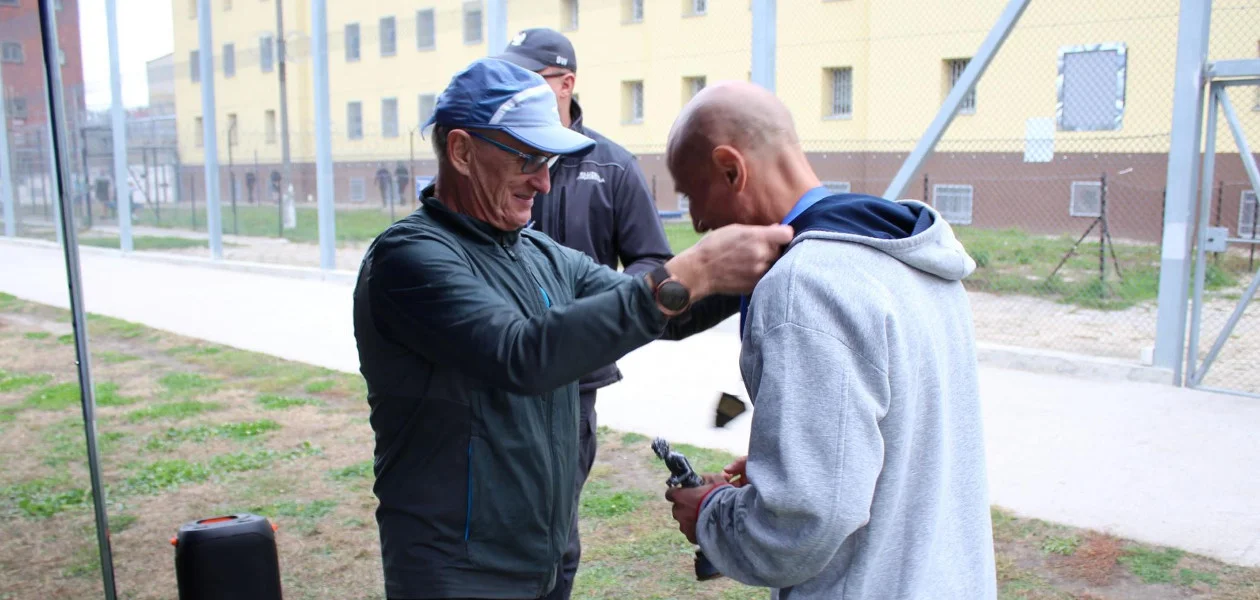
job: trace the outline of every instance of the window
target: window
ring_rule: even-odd
[[[358,23],[354,23],[345,25],[345,31],[344,35],[345,41],[345,58],[347,62],[356,62],[360,60],[360,27]]]
[[[230,78],[235,76],[235,61],[234,44],[225,44],[223,47],[223,67],[225,78]]]
[[[398,115],[398,103],[396,98],[384,98],[381,103],[382,136],[386,138],[395,138],[399,136]]]
[[[27,102],[25,98],[14,97],[7,99],[6,115],[12,119],[20,119],[24,120],[28,117]],[[0,126],[4,126],[1,121]]]
[[[188,5],[189,19],[196,19],[198,11],[198,0],[188,0],[187,5]]]
[[[223,10],[226,11],[231,11],[233,7],[233,0],[222,0]]]
[[[190,80],[195,83],[200,81],[200,70],[199,51],[195,50],[190,52]]]
[[[234,146],[238,145],[238,121],[236,113],[229,113],[227,116],[227,122],[228,143],[230,146]]]
[[[435,94],[421,94],[418,99],[419,113],[419,117],[418,126],[423,127],[428,121],[433,114],[435,107]]]
[[[969,64],[970,58],[965,58],[961,59],[949,59],[945,61],[946,91],[947,95],[959,81],[963,72]],[[958,108],[958,114],[974,114],[976,107],[976,91],[974,86],[963,99]]]
[[[706,76],[695,76],[693,77],[683,77],[683,95],[684,93],[683,103],[685,104],[702,90],[706,85]]]
[[[1071,194],[1069,215],[1075,217],[1098,217],[1101,213],[1101,193],[1102,189],[1101,182],[1089,181],[1074,181],[1071,185]]]
[[[417,50],[431,50],[435,48],[435,16],[434,9],[425,9],[417,12]]]
[[[0,47],[0,61],[7,63],[24,63],[24,54],[22,44],[15,42],[4,42]]]
[[[354,140],[362,139],[363,135],[362,120],[362,107],[361,102],[349,102],[347,105],[347,130],[348,138]]]
[[[956,225],[969,225],[972,221],[973,195],[973,187],[969,185],[960,185],[938,184],[933,186],[933,205],[940,214],[950,223]]]
[[[852,68],[847,66],[842,68],[831,68],[826,70],[825,81],[828,87],[828,102],[825,108],[825,116],[835,118],[847,118],[852,116],[853,102]]]
[[[623,0],[623,21],[629,23],[641,23],[644,18],[644,0]]]
[[[1056,108],[1057,126],[1060,131],[1092,131],[1121,129],[1125,100],[1127,50],[1124,43],[1099,45],[1066,47],[1059,50],[1058,100]]]
[[[684,16],[696,16],[705,15],[707,12],[707,0],[684,0]]]
[[[351,177],[349,180],[349,200],[353,202],[363,202],[366,198],[366,187],[365,178],[361,177]]]
[[[274,36],[270,35],[265,35],[260,38],[260,62],[261,72],[273,72],[275,64],[275,53]]]
[[[579,0],[561,0],[562,30],[574,30],[578,29],[579,23]]]
[[[194,139],[195,147],[204,147],[204,127],[203,118],[197,115],[194,119],[194,125],[195,129],[194,134]]]
[[[474,44],[481,43],[482,39],[482,9],[480,1],[475,1],[471,2],[465,2],[463,6],[463,39],[466,44]]]
[[[1260,238],[1260,211],[1257,210],[1257,196],[1255,190],[1246,190],[1241,193],[1240,202],[1239,224],[1237,229],[1238,237],[1246,239],[1255,239]]]
[[[689,211],[689,197],[684,194],[678,194],[677,201],[677,210],[685,212]]]
[[[19,6],[19,0],[0,0],[0,6]]]
[[[277,141],[277,131],[276,110],[265,110],[265,143],[270,144],[275,144]]]
[[[384,17],[379,20],[380,50],[381,57],[395,56],[397,47],[396,41],[396,24],[395,17]]]
[[[844,181],[822,181],[821,184],[834,194],[844,194],[851,193],[851,186],[850,182]]]
[[[622,83],[623,91],[623,123],[642,123],[644,115],[644,90],[642,81],[630,81]]]

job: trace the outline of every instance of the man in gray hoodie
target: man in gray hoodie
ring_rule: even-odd
[[[748,455],[699,488],[668,491],[680,528],[724,574],[743,583],[772,588],[779,599],[878,599],[987,600],[997,595],[973,329],[968,299],[960,281],[976,267],[939,213],[918,201],[895,202],[858,194],[832,194],[821,186],[801,149],[788,111],[770,92],[745,82],[708,87],[685,108],[670,134],[666,156],[679,192],[689,195],[694,225],[702,231],[730,224],[792,224],[796,238],[758,285],[742,312],[741,371],[755,410]]]

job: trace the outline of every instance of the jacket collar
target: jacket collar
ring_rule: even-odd
[[[571,101],[570,114],[571,123],[569,128],[574,131],[585,135],[585,129],[583,123],[583,113],[579,104],[576,99]]]
[[[513,246],[519,241],[521,229],[510,231],[503,231],[485,222],[452,210],[443,204],[434,194],[434,187],[430,186],[424,190],[421,202],[424,210],[431,214],[434,218],[459,234],[482,243],[506,246]]]

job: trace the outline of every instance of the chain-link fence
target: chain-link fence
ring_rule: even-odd
[[[1083,0],[1051,3],[1033,0],[903,196],[928,202],[950,221],[980,266],[968,282],[981,341],[1138,360],[1153,347],[1179,6],[1171,0],[1100,5]],[[778,2],[776,91],[792,110],[803,145],[819,176],[834,189],[882,195],[1006,4],[998,0],[957,4],[892,1],[866,4],[802,1]],[[354,269],[365,246],[386,225],[414,208],[417,191],[436,173],[428,141],[419,129],[452,73],[486,52],[486,15],[480,3],[448,1],[423,9],[386,3],[329,6],[329,45],[338,268]],[[579,60],[577,94],[585,123],[636,153],[664,218],[685,214],[687,199],[676,194],[661,154],[676,111],[696,92],[714,81],[751,78],[751,12],[746,2],[645,3],[628,0],[585,0],[509,11],[508,32],[541,25],[561,29],[573,41]],[[289,165],[282,158],[285,124],[279,104],[279,59],[273,7],[245,4],[215,14],[215,74],[221,206],[227,258],[317,266],[312,78],[307,14],[290,5],[286,33]],[[173,125],[179,146],[132,148],[134,223],[165,230],[140,232],[151,237],[205,236],[204,140],[196,22],[176,3],[175,85],[179,108]],[[1213,195],[1214,221],[1241,236],[1258,213],[1229,132],[1222,128]],[[1215,2],[1211,46],[1213,59],[1256,57],[1260,5],[1241,0]],[[1250,248],[1239,246],[1208,262],[1209,302],[1229,304],[1255,270]],[[1245,127],[1260,139],[1260,92],[1237,87],[1230,92]],[[89,139],[87,197],[98,197],[99,172],[112,183],[107,149],[97,154]],[[146,247],[205,255],[205,245],[153,241]],[[48,205],[26,200],[21,214],[48,214]],[[111,213],[97,201],[92,223],[111,223]],[[691,240],[681,223],[668,223],[672,240]],[[38,179],[22,193],[38,199]],[[36,151],[22,164],[44,164]],[[292,186],[292,208],[283,201]]]

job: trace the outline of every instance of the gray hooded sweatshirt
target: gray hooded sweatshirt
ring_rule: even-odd
[[[774,588],[773,597],[783,600],[845,599],[986,600],[996,598],[996,580],[973,329],[968,299],[960,281],[976,268],[941,215],[920,202],[899,203],[931,226],[896,240],[801,228],[787,252],[756,287],[747,316],[741,359],[742,378],[755,405],[745,486],[718,488],[705,499],[696,529],[701,548],[723,574],[746,584]]]

